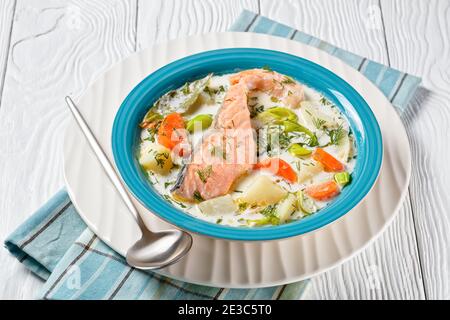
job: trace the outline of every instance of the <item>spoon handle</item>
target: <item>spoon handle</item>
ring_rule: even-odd
[[[120,195],[122,199],[137,223],[139,224],[138,219],[139,216],[137,210],[129,196],[123,184],[109,160],[86,122],[75,104],[69,96],[65,96],[65,100],[76,121],[86,138],[89,144],[106,173],[116,189]]]

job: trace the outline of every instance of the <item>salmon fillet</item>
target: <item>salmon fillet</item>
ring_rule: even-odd
[[[234,183],[238,178],[252,170],[254,165],[257,161],[257,155],[256,134],[252,128],[251,119],[247,98],[249,91],[258,90],[268,92],[281,100],[290,107],[298,107],[303,97],[303,88],[295,82],[284,76],[275,72],[258,69],[242,71],[230,78],[230,86],[222,105],[212,124],[212,129],[204,139],[199,147],[194,150],[190,164],[185,165],[182,169],[175,185],[171,190],[174,197],[183,201],[206,200],[229,193]]]
[[[250,114],[247,104],[247,96],[248,90],[246,84],[238,83],[229,87],[223,103],[213,122],[213,129],[203,140],[200,146],[194,151],[191,163],[186,165],[181,171],[177,182],[172,190],[174,197],[187,201],[200,200],[205,200],[227,194],[237,179],[251,170],[256,160],[256,145],[255,136],[252,128]]]

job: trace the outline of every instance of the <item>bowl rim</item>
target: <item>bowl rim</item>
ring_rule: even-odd
[[[263,241],[281,239],[312,232],[329,224],[343,216],[361,202],[369,192],[377,180],[381,168],[383,156],[383,142],[379,125],[370,107],[357,91],[344,80],[331,71],[310,60],[294,55],[274,50],[255,48],[228,48],[205,51],[184,57],[163,66],[150,74],[134,87],[122,103],[114,119],[111,138],[114,159],[120,174],[126,185],[136,199],[152,212],[169,223],[187,231],[215,238],[240,241]],[[158,84],[179,75],[180,69],[184,71],[219,61],[233,58],[245,57],[263,58],[271,65],[270,60],[297,63],[318,75],[324,76],[333,83],[333,87],[339,88],[338,92],[351,104],[346,107],[359,106],[355,109],[351,110],[352,114],[356,112],[359,128],[368,142],[367,146],[358,146],[358,151],[363,150],[366,156],[363,169],[372,169],[360,177],[357,185],[362,188],[350,198],[351,193],[347,192],[348,188],[335,200],[341,199],[336,205],[334,201],[329,205],[310,217],[290,223],[277,226],[257,227],[234,227],[212,223],[195,217],[171,205],[161,197],[158,192],[149,186],[149,182],[145,180],[146,187],[142,182],[142,172],[137,168],[133,150],[128,150],[134,142],[128,143],[136,138],[137,122],[130,122],[130,114],[135,114],[136,106],[144,100],[149,91],[162,90],[157,88]],[[344,114],[348,115],[347,110],[339,101],[333,100]],[[153,96],[151,103],[147,103],[144,112],[148,111],[148,107],[164,92]],[[301,82],[306,82],[291,74],[287,74]],[[352,123],[351,127],[354,133],[356,123]],[[342,203],[346,199],[350,199],[349,203]],[[196,78],[200,78],[204,74],[198,74]],[[223,70],[226,74],[232,70]],[[348,197],[342,197],[346,191]],[[129,132],[134,130],[134,136]],[[357,160],[357,166],[362,164]]]

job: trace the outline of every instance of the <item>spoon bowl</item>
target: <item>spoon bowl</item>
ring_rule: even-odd
[[[192,236],[185,232],[174,229],[157,232],[146,232],[145,229],[142,236],[127,252],[126,259],[128,264],[140,269],[147,270],[158,269],[173,264],[183,257],[190,249],[192,245]]]

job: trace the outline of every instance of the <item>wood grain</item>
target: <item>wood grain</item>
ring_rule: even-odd
[[[313,278],[308,298],[313,299],[424,299],[423,281],[422,283],[411,209],[408,198],[400,212],[390,227],[371,245],[357,256],[344,264],[326,273]],[[261,0],[261,14],[292,26],[329,42],[340,47],[382,63],[389,64],[380,9],[377,1],[283,1],[283,5],[273,1]]]
[[[9,50],[10,41],[10,37],[12,29],[13,21],[13,17],[16,3],[15,0],[8,0],[0,2],[0,107],[1,105],[2,95],[4,82],[6,71],[6,66]]]
[[[133,52],[135,47],[135,10],[136,6],[134,1],[105,0],[93,1],[44,1],[18,0],[16,9],[0,113],[0,206],[2,221],[0,225],[0,232],[2,240],[54,193],[63,186],[62,153],[63,137],[69,114],[65,106],[63,97],[68,94],[79,96],[88,86],[90,82],[113,64]],[[4,250],[0,250],[0,264],[2,268],[0,275],[0,298],[34,298],[41,283],[34,276],[30,274]]]
[[[391,227],[372,245],[349,262],[313,279],[309,299],[349,299],[392,298],[396,299],[449,298],[450,294],[449,272],[450,262],[448,228],[450,224],[449,201],[444,182],[450,178],[450,169],[446,169],[450,151],[445,136],[450,114],[449,1],[381,1],[381,12],[378,0],[352,1],[323,0],[319,1],[220,0],[137,0],[57,1],[7,0],[0,2],[0,209],[2,216],[0,235],[2,240],[62,185],[62,159],[63,131],[69,116],[61,99],[67,93],[78,97],[99,74],[130,53],[156,42],[197,33],[226,30],[243,8],[264,14],[349,50],[423,77],[425,89],[420,90],[404,117],[413,150],[413,174],[409,197]],[[4,250],[0,250],[0,298],[34,298],[42,284]],[[422,255],[418,258],[417,241]]]
[[[258,0],[222,0],[218,1],[214,0],[187,0],[183,1],[175,0],[157,0],[147,1],[141,0],[138,2],[137,43],[138,48],[142,48],[150,45],[150,44],[190,35],[209,32],[220,31],[226,31],[244,9],[250,10],[254,12],[258,12]]]
[[[431,299],[450,299],[450,279],[449,275],[450,263],[450,198],[447,183],[450,179],[450,168],[448,164],[450,153],[448,138],[448,128],[450,120],[450,1],[445,1],[382,1],[382,7],[386,20],[386,33],[391,65],[422,77],[424,88],[419,91],[404,116],[413,154],[413,173],[410,189],[416,229],[427,297]]]

